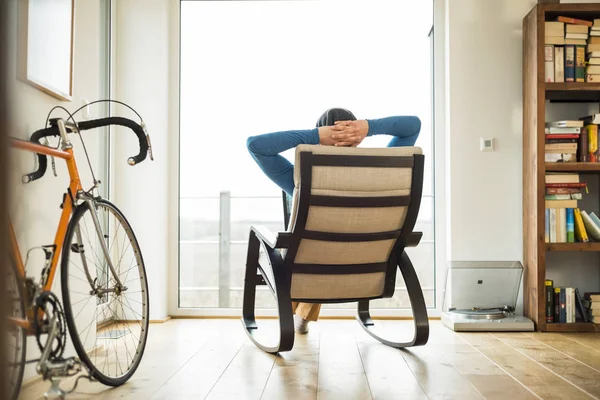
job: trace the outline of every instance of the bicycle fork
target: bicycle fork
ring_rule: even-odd
[[[85,201],[88,205],[91,215],[96,233],[100,242],[103,254],[110,270],[115,280],[116,286],[113,288],[104,289],[96,286],[89,272],[88,264],[85,255],[81,257],[87,279],[96,295],[101,296],[109,292],[114,292],[118,294],[128,289],[121,282],[114,266],[102,231],[99,217],[95,205],[95,201],[92,196],[82,191],[77,197]],[[77,239],[80,244],[82,243],[82,235],[79,227],[76,228]]]

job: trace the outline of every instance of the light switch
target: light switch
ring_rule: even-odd
[[[480,150],[483,151],[493,151],[494,149],[494,138],[480,138]]]

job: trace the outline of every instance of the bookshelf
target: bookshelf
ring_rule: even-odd
[[[600,163],[545,163],[545,127],[547,103],[594,103],[600,103],[600,83],[590,82],[545,82],[544,48],[545,44],[545,21],[554,21],[559,16],[564,16],[592,21],[600,18],[600,3],[572,4],[541,4],[536,5],[523,20],[523,252],[525,272],[523,281],[524,305],[524,314],[534,322],[537,331],[558,332],[600,332],[600,325],[585,322],[565,323],[546,323],[545,284],[547,258],[556,252],[600,252],[600,242],[545,243],[545,176],[547,172],[575,172],[600,176]],[[600,189],[588,195],[600,197]],[[590,268],[600,268],[600,265],[590,265]],[[595,289],[600,292],[600,281]],[[560,282],[555,282],[555,286],[560,286]]]

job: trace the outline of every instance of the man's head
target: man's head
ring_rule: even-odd
[[[326,126],[330,126],[334,125],[336,121],[357,120],[353,113],[346,109],[340,108],[330,108],[323,113],[318,120],[316,125],[317,127]]]

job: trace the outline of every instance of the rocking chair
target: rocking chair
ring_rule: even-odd
[[[419,147],[364,148],[311,145],[300,145],[296,148],[294,176],[295,189],[289,218],[286,222],[287,231],[274,234],[263,226],[252,226],[250,230],[245,277],[242,322],[249,337],[259,348],[270,354],[292,350],[295,336],[291,301],[310,303],[358,303],[357,319],[364,330],[382,343],[397,348],[425,345],[429,335],[428,315],[420,283],[405,248],[417,246],[423,233],[413,231],[421,203],[424,167],[424,158]],[[369,300],[393,297],[395,289],[397,267],[404,278],[414,317],[414,338],[406,343],[385,338],[376,331],[369,312]],[[255,317],[256,289],[258,285],[267,285],[277,301],[279,329],[271,343],[259,329]]]

